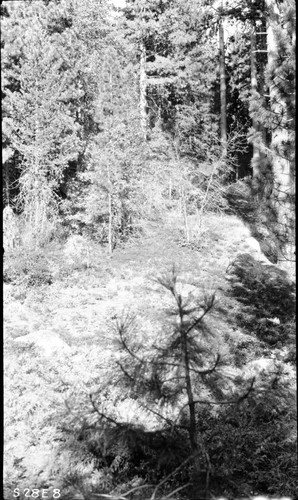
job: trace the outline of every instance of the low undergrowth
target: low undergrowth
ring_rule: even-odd
[[[183,247],[183,225],[173,218],[167,227],[151,226],[143,236],[116,250],[110,259],[100,246],[88,246],[84,241],[49,247],[39,253],[4,255],[5,375],[5,412],[6,432],[4,481],[6,498],[11,499],[14,488],[26,488],[29,484],[52,491],[58,488],[64,500],[78,498],[92,500],[104,494],[113,499],[123,496],[131,500],[149,500],[155,492],[155,499],[170,498],[190,500],[186,485],[193,480],[193,465],[188,461],[190,454],[187,434],[188,414],[171,425],[180,402],[178,392],[173,401],[167,400],[168,394],[161,394],[158,373],[139,371],[133,363],[120,363],[119,336],[114,324],[121,315],[135,316],[136,324],[131,336],[136,357],[145,352],[148,360],[156,350],[164,349],[162,338],[168,339],[178,321],[171,297],[154,280],[176,263],[179,279],[179,293],[183,297],[193,296],[195,289],[201,299],[216,291],[216,301],[200,338],[202,353],[212,346],[220,355],[220,362],[210,377],[209,389],[204,376],[198,387],[198,399],[207,401],[196,408],[196,418],[200,439],[201,482],[205,485],[208,475],[210,495],[237,498],[258,494],[295,496],[295,410],[293,406],[295,378],[293,363],[295,351],[293,344],[294,302],[293,286],[275,266],[265,266],[244,253],[247,230],[235,217],[209,215],[200,248]],[[127,374],[141,374],[153,384],[150,398],[143,392],[131,392],[127,384]],[[238,394],[236,400],[227,404],[209,404],[214,398],[218,402],[232,393]],[[175,389],[174,379],[166,390]],[[41,281],[33,276],[42,275]]]

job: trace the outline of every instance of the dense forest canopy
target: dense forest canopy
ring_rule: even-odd
[[[29,349],[8,344],[9,371],[15,392],[24,392],[17,366],[18,355],[23,359],[24,378],[41,399],[45,382],[59,399],[59,413],[46,413],[45,440],[63,443],[57,452],[57,468],[35,483],[41,489],[60,481],[66,498],[76,498],[75,486],[87,500],[101,494],[112,499],[193,499],[225,494],[232,498],[255,493],[295,495],[295,484],[287,476],[287,468],[293,472],[293,363],[294,293],[291,278],[295,263],[295,48],[296,8],[294,0],[9,0],[1,3],[2,133],[4,250],[7,257],[4,278],[15,300],[30,306],[35,286],[44,307],[57,275],[67,290],[71,271],[101,278],[113,274],[113,263],[138,241],[150,251],[149,227],[162,263],[165,255],[159,245],[178,245],[184,260],[193,251],[208,260],[208,250],[219,252],[218,240],[228,245],[219,229],[211,230],[207,222],[224,216],[232,228],[236,216],[258,241],[267,267],[247,254],[235,255],[232,239],[227,257],[229,289],[223,289],[224,307],[235,311],[224,320],[230,334],[220,334],[214,318],[221,314],[214,292],[206,293],[188,276],[180,280],[175,264],[168,273],[153,266],[158,293],[167,297],[150,328],[131,312],[112,312],[104,347],[114,368],[108,367],[100,349],[94,357],[87,350],[83,361],[76,350],[59,369],[57,361],[46,359],[47,376],[36,369],[36,383],[31,380]],[[9,495],[21,480],[22,468],[11,454],[6,481]],[[253,354],[276,363],[258,379],[245,364],[252,361]],[[35,419],[28,447],[42,441]],[[129,420],[122,416],[128,411],[124,398],[136,414]],[[8,405],[13,415],[14,401],[8,397]],[[106,371],[97,366],[97,354]],[[236,341],[232,332],[242,332]],[[63,470],[64,458],[70,470]]]
[[[186,211],[199,210],[211,176],[209,203],[214,210],[213,191],[222,209],[225,188],[236,180],[253,178],[254,195],[260,200],[277,248],[277,259],[292,260],[291,247],[293,236],[295,81],[295,2],[260,1],[237,2],[183,1],[127,1],[122,9],[107,1],[96,2],[52,1],[5,2],[2,6],[2,87],[4,163],[3,206],[10,206],[27,221],[37,240],[48,239],[58,223],[66,224],[73,231],[87,231],[95,237],[107,239],[111,250],[126,233],[134,230],[140,218],[160,207],[154,206],[145,184],[160,192],[157,205],[161,204],[171,191],[176,198],[185,198]]]

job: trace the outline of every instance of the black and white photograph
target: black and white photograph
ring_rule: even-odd
[[[298,498],[296,333],[295,162],[296,2],[292,0],[1,0],[3,320],[3,418],[3,500],[294,500]]]

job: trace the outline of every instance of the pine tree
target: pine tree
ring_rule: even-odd
[[[243,134],[247,134],[246,148],[247,152],[243,155],[239,154],[239,163],[246,162],[246,168],[239,164],[239,168],[246,175],[251,173],[256,181],[266,172],[266,160],[259,143],[266,140],[264,127],[260,122],[260,117],[258,113],[252,111],[253,107],[257,110],[263,102],[266,91],[264,83],[264,72],[266,60],[266,26],[266,20],[263,1],[258,0],[253,2],[248,2],[241,6],[226,6],[224,12],[233,28],[233,34],[229,37],[227,53],[228,85],[228,128],[232,130],[238,126]]]
[[[235,54],[233,47],[231,54],[234,62],[229,64],[229,85],[233,87],[237,93],[235,96],[245,114],[245,127],[248,132],[248,141],[252,147],[251,163],[253,178],[253,192],[259,208],[256,218],[262,223],[266,220],[266,231],[270,234],[272,250],[270,254],[274,262],[293,261],[293,247],[294,233],[294,152],[295,76],[295,60],[294,56],[295,44],[294,29],[295,25],[294,2],[285,2],[257,0],[245,4],[243,8],[235,7],[226,9],[226,14],[238,22],[243,33],[240,47],[246,45],[246,54],[240,50],[240,54]],[[250,64],[250,83],[247,69]],[[241,75],[240,63],[245,71]],[[239,34],[231,38],[239,40]]]
[[[11,43],[11,34],[19,29],[16,21],[9,19],[12,16],[10,10],[14,7],[8,1],[6,6],[1,4],[1,48],[2,70],[1,86],[2,94],[2,115],[4,119],[6,114],[4,101],[5,102],[6,89],[13,91],[19,90],[19,76],[18,78],[21,57],[20,44],[15,43]],[[3,206],[15,206],[15,200],[18,193],[18,180],[19,176],[18,167],[20,159],[18,153],[13,148],[9,137],[2,133],[3,163]],[[5,31],[6,25],[10,25],[10,31]]]
[[[248,142],[247,138],[248,132],[251,126],[251,119],[249,113],[249,99],[251,92],[251,61],[249,60],[250,44],[250,37],[244,25],[238,21],[231,21],[233,28],[233,33],[227,39],[226,63],[227,81],[227,126],[229,135],[238,134],[239,140],[233,153],[234,161],[234,173],[230,180],[236,179],[237,180],[252,175],[251,160],[252,155],[251,146]]]
[[[200,494],[208,498],[212,467],[207,445],[200,427],[200,415],[208,405],[215,405],[239,403],[248,397],[253,388],[254,380],[245,383],[236,391],[231,387],[227,390],[226,381],[218,369],[220,362],[220,354],[216,352],[214,339],[205,321],[208,314],[212,312],[215,302],[215,294],[205,295],[202,299],[195,289],[187,295],[178,279],[174,266],[172,272],[161,277],[156,281],[171,294],[174,305],[168,315],[176,317],[176,321],[170,323],[169,327],[165,327],[153,346],[146,342],[145,348],[135,336],[135,326],[133,318],[129,315],[118,318],[116,325],[122,355],[117,362],[121,372],[121,381],[132,399],[137,399],[138,403],[148,414],[157,417],[155,440],[164,439],[165,453],[171,454],[171,435],[180,443],[184,438],[184,451],[178,462],[179,468],[191,462],[188,478],[191,484],[190,493],[195,497]],[[100,416],[109,424],[112,416],[102,411]],[[95,395],[93,399],[94,408],[98,408]],[[114,424],[121,430],[121,424],[114,420]],[[184,456],[188,457],[184,464]]]
[[[41,237],[47,219],[56,220],[59,201],[57,194],[63,189],[65,193],[69,176],[74,176],[78,168],[83,168],[83,159],[87,144],[98,128],[94,118],[95,87],[98,74],[97,61],[108,34],[107,10],[104,5],[99,9],[97,3],[90,0],[83,10],[80,2],[65,1],[61,3],[54,1],[47,4],[40,2],[28,4],[21,2],[7,2],[7,8],[11,14],[3,24],[4,37],[4,66],[5,78],[3,87],[4,95],[4,134],[14,153],[14,157],[19,158],[18,165],[20,176],[18,181],[19,193],[19,208],[28,219],[34,233]]]
[[[176,137],[176,141],[180,144],[181,153],[201,158],[210,146],[208,139],[218,132],[218,118],[214,112],[214,87],[216,83],[216,62],[213,57],[216,44],[216,39],[210,42],[210,37],[205,32],[212,14],[207,4],[199,6],[191,0],[185,3],[178,0],[166,3],[153,1],[149,3],[135,2],[130,2],[125,10],[127,19],[125,28],[127,36],[139,43],[145,48],[145,63],[143,54],[142,69],[146,64],[146,107],[148,118],[148,123],[152,129],[155,123],[161,123],[162,130],[167,131]]]
[[[48,220],[55,218],[57,205],[55,198],[55,191],[59,185],[68,162],[77,157],[79,144],[77,133],[78,127],[69,107],[70,100],[81,92],[74,86],[71,65],[67,51],[67,35],[49,36],[46,29],[46,7],[41,3],[33,3],[29,5],[20,1],[14,8],[5,28],[8,32],[15,22],[16,28],[8,33],[13,42],[4,43],[8,60],[10,56],[11,44],[18,46],[21,53],[18,75],[19,88],[11,90],[10,85],[6,85],[4,104],[5,116],[3,126],[5,136],[9,138],[11,146],[21,156],[19,186],[19,203],[36,239],[36,243],[46,235]]]
[[[87,198],[87,209],[94,221],[100,216],[106,229],[109,251],[110,255],[120,239],[126,237],[132,229],[134,216],[137,210],[137,206],[133,209],[136,194],[135,183],[139,173],[137,168],[133,168],[133,161],[129,158],[137,155],[135,149],[142,142],[143,130],[138,128],[138,118],[135,111],[137,99],[133,72],[129,68],[125,68],[123,55],[115,46],[106,49],[102,58],[100,72],[98,76],[98,95],[95,105],[95,119],[101,130],[94,138],[87,151],[89,158],[87,170],[83,177],[91,181],[91,186]],[[101,202],[95,205],[93,200],[97,197]]]

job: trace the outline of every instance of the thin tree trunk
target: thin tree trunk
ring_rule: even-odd
[[[4,204],[5,206],[10,205],[10,187],[11,189],[10,180],[10,162],[13,156],[13,154],[12,150],[8,147],[4,147],[2,151],[2,160],[4,171]]]
[[[34,227],[35,249],[39,246],[40,240],[43,235],[44,228],[43,227],[43,216],[42,212],[44,208],[43,204],[42,195],[42,187],[40,184],[40,178],[42,175],[39,150],[40,146],[40,123],[38,109],[36,106],[35,111],[35,134],[34,157],[34,207],[35,205],[34,214]]]
[[[268,92],[266,88],[265,77],[265,73],[267,61],[266,28],[266,17],[264,11],[261,17],[261,26],[257,29],[255,20],[252,21],[251,30],[251,44],[250,51],[251,73],[251,92],[253,96],[262,100],[262,106],[266,106],[265,96]],[[256,187],[261,198],[268,182],[268,163],[264,150],[267,146],[268,140],[266,136],[266,130],[263,124],[260,123],[257,116],[253,116],[252,120],[252,124],[255,136],[253,140],[253,154],[251,162],[251,166],[253,171],[253,177],[256,181]]]
[[[220,119],[221,127],[221,138],[223,153],[225,156],[227,147],[227,111],[226,88],[226,82],[225,59],[224,34],[223,18],[221,13],[219,21],[219,49],[220,81],[220,91],[221,113],[221,121]],[[221,5],[222,10],[224,6],[223,0],[222,0]]]
[[[189,436],[191,448],[192,453],[196,453],[198,448],[197,439],[197,428],[196,421],[195,406],[192,386],[190,374],[189,358],[187,346],[187,335],[185,332],[181,332],[181,340],[183,353],[183,357],[185,376],[185,380],[187,396],[188,400],[189,416],[190,421],[189,422]]]
[[[111,166],[108,158],[107,167],[108,193],[108,252],[111,257],[112,256],[113,250],[113,192],[112,177],[111,170]],[[109,74],[109,102],[112,110],[113,108],[113,76],[111,68]],[[109,128],[109,134],[111,134],[113,127],[113,116],[109,121],[108,130]]]
[[[110,192],[109,191],[108,198],[109,215],[108,234],[108,251],[110,256],[112,255],[113,249],[113,240],[112,221],[112,197]]]
[[[208,197],[209,191],[211,187],[215,171],[215,164],[212,169],[211,175],[210,175],[206,191],[205,192],[203,200],[201,204],[200,210],[198,215],[199,225],[199,238],[201,235],[202,228],[203,216],[204,210],[208,202]]]
[[[191,242],[190,241],[190,235],[188,223],[187,210],[185,195],[185,190],[186,189],[182,188],[182,194],[181,198],[182,208],[183,215],[185,228],[185,232],[187,243]]]
[[[197,427],[195,406],[193,390],[190,371],[190,363],[188,349],[188,344],[187,333],[184,328],[182,307],[181,302],[177,305],[179,306],[180,326],[180,334],[184,372],[185,385],[187,396],[189,415],[189,436],[191,451],[193,455],[193,485],[192,487],[194,495],[198,495],[199,489],[202,485],[200,483],[200,462],[198,454],[198,442],[197,435],[198,431]]]
[[[140,49],[140,99],[139,103],[140,111],[140,116],[141,128],[143,136],[146,141],[147,133],[147,115],[146,104],[147,106],[146,97],[146,51],[145,46],[143,42],[141,42]]]
[[[110,167],[109,164],[107,169],[108,181],[108,211],[109,215],[108,228],[108,251],[110,256],[112,255],[113,249],[113,230],[112,209],[112,187],[111,182]]]
[[[183,309],[181,296],[176,293],[175,297],[177,302],[179,313],[179,327],[183,365],[184,373],[185,385],[187,396],[187,400],[189,411],[189,417],[190,421],[189,428],[189,436],[191,448],[192,453],[196,453],[198,448],[197,437],[197,428],[196,419],[194,398],[192,385],[190,371],[190,363],[188,349],[188,341],[186,328],[184,322],[184,313]]]
[[[9,167],[8,163],[4,163],[5,181],[5,187],[4,192],[5,190],[5,206],[10,205],[10,191],[9,172]]]
[[[250,60],[251,66],[251,91],[253,96],[258,90],[257,77],[257,73],[256,50],[256,45],[255,22],[251,29],[251,56]],[[260,174],[260,165],[261,161],[260,156],[260,148],[258,144],[256,139],[253,140],[253,154],[251,164],[253,171],[253,178],[259,178]],[[256,135],[259,129],[258,123],[255,117],[252,120],[252,126]]]

